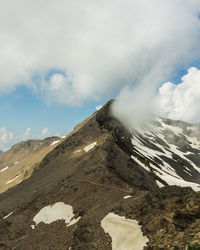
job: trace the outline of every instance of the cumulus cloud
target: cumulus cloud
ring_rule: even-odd
[[[200,70],[192,66],[188,71],[188,73],[182,77],[181,81],[178,85],[172,84],[174,83],[168,82],[164,83],[159,89],[158,96],[156,102],[159,108],[158,112],[159,110],[160,115],[170,118],[178,120],[182,120],[190,122],[200,122]]]
[[[14,138],[14,134],[11,132],[7,131],[6,127],[0,127],[0,150],[5,150],[7,145],[11,140],[12,142]]]
[[[50,135],[49,128],[44,128],[42,131],[42,136],[46,136]]]
[[[9,0],[1,2],[0,15],[0,29],[1,33],[0,48],[0,93],[12,91],[17,86],[23,84],[29,87],[49,104],[56,102],[71,105],[80,105],[89,100],[96,100],[102,97],[112,97],[117,95],[124,87],[132,91],[135,85],[141,85],[144,91],[149,84],[153,88],[166,79],[176,66],[190,61],[199,56],[200,25],[198,17],[200,8],[200,3],[196,0],[147,0],[108,0],[95,1],[91,0],[77,0],[73,1],[65,0],[54,1],[56,0],[40,1],[24,0],[14,1]]]
[[[102,105],[98,105],[97,107],[96,105],[96,109],[97,111],[101,109],[102,107]]]
[[[23,135],[22,136],[23,139],[25,140],[29,138],[30,138],[31,134],[31,128],[27,128]]]

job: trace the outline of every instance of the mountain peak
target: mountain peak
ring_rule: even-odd
[[[87,119],[75,127],[74,131],[57,143],[54,138],[48,148],[52,147],[43,156],[34,168],[33,174],[17,185],[0,195],[0,232],[1,238],[0,243],[3,248],[12,248],[25,249],[31,245],[33,249],[98,249],[102,250],[111,249],[111,241],[115,245],[119,236],[113,236],[112,231],[116,233],[114,224],[120,226],[122,232],[126,232],[118,243],[128,250],[134,248],[125,244],[128,236],[140,233],[139,250],[144,247],[166,249],[170,247],[185,247],[192,238],[191,233],[195,231],[198,227],[200,219],[199,211],[200,207],[200,195],[193,190],[199,190],[200,184],[200,173],[199,163],[200,147],[198,135],[200,127],[161,118],[156,118],[145,126],[139,129],[128,129],[117,119],[111,114],[112,99],[103,107]],[[136,231],[127,231],[126,223],[130,223],[131,228],[136,227]],[[68,220],[63,214],[68,214]],[[105,221],[109,224],[105,228]]]

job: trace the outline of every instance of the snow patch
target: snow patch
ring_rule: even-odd
[[[156,180],[157,185],[161,188],[162,187],[164,187],[164,185],[160,182]]]
[[[128,196],[124,196],[123,199],[127,199],[133,197],[130,195],[126,195]]]
[[[17,161],[12,164],[15,165],[19,163],[18,161]]]
[[[84,151],[87,152],[89,151],[96,146],[97,142],[94,142],[84,148]]]
[[[14,178],[6,182],[6,184],[8,184],[14,181],[19,177],[21,176],[19,175]]]
[[[200,191],[200,184],[195,183],[186,181],[184,180],[177,179],[177,178],[168,174],[164,172],[160,173],[157,173],[158,176],[167,183],[169,184],[167,185],[176,185],[182,187],[190,187],[195,191]]]
[[[74,151],[74,153],[78,153],[82,151],[83,150],[78,150]]]
[[[3,217],[3,219],[6,219],[14,213],[12,212],[10,212],[10,213]]]
[[[149,172],[150,172],[149,168],[143,163],[137,159],[137,158],[132,155],[131,156],[131,157],[137,164],[141,166],[146,170]]]
[[[75,220],[75,218],[71,220],[69,224],[67,224],[67,227],[69,227],[77,223],[81,218],[82,217],[77,217]]]
[[[126,219],[125,217],[117,215],[113,213],[109,213],[101,222],[101,225],[105,232],[109,234],[112,239],[112,249],[115,250],[142,250],[148,241],[149,241],[147,237],[142,234],[141,227],[137,224],[139,223],[135,220]]]
[[[35,228],[35,225],[31,225],[31,227],[34,231]]]
[[[103,106],[102,105],[98,105],[97,107],[96,105],[96,109],[97,111],[100,110]]]
[[[3,172],[7,170],[8,168],[8,166],[6,166],[6,167],[0,170],[0,172]]]
[[[49,145],[51,146],[56,144],[60,142],[60,140],[58,140],[53,142]]]
[[[69,205],[62,202],[58,202],[54,204],[47,206],[43,208],[37,213],[33,219],[33,220],[36,224],[36,225],[40,223],[40,222],[44,222],[45,224],[49,224],[55,221],[60,220],[64,220],[67,227],[68,227],[78,222],[78,219],[79,221],[81,217],[79,217],[76,219],[74,219],[73,209],[72,206]]]

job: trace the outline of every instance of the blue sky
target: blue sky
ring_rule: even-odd
[[[105,98],[97,102],[91,101],[87,103],[81,107],[72,107],[65,105],[56,103],[49,105],[46,104],[28,88],[24,86],[20,86],[10,93],[1,95],[0,100],[0,115],[1,119],[0,123],[0,127],[6,127],[6,129],[14,134],[19,136],[19,139],[11,140],[2,145],[1,150],[4,150],[11,145],[21,139],[23,139],[23,135],[27,129],[27,128],[31,128],[30,138],[43,138],[49,136],[58,135],[63,136],[72,131],[74,127],[80,122],[96,111],[96,107],[99,105],[103,105],[106,101]],[[48,127],[48,133],[43,135],[42,130]]]
[[[77,123],[84,119],[95,111],[98,104],[104,103],[105,99],[100,102],[90,102],[86,104],[82,107],[71,107],[64,105],[60,104],[56,104],[46,105],[42,100],[32,93],[32,91],[23,86],[24,87],[17,87],[16,90],[11,93],[1,96],[0,105],[1,103],[0,112],[1,121],[1,125],[6,126],[10,130],[18,132],[16,133],[21,133],[26,130],[27,127],[33,128],[34,133],[39,134],[41,133],[42,129],[48,127],[52,134],[57,134],[64,135],[70,131]]]

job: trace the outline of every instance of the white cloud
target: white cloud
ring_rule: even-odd
[[[6,127],[1,127],[0,130],[0,148],[1,150],[5,150],[6,148],[6,146],[8,142],[13,140],[14,138],[14,134],[11,132],[7,131]]]
[[[44,128],[42,131],[42,136],[48,136],[50,134],[49,129],[50,128]]]
[[[200,9],[200,2],[196,0],[169,0],[165,1],[157,0],[108,0],[95,1],[91,0],[61,0],[57,1],[53,0],[43,1],[22,0],[14,1],[9,0],[0,2],[0,30],[1,34],[0,47],[0,93],[9,92],[19,85],[24,84],[31,88],[49,104],[56,102],[71,105],[80,105],[87,100],[96,100],[103,96],[112,97],[125,87],[132,91],[132,86],[141,85],[144,92],[149,85],[151,90],[155,88],[166,78],[177,65],[183,64],[199,56],[200,24],[198,17]],[[48,71],[58,69],[57,73],[48,78]],[[37,76],[41,80],[36,84],[32,79]]]
[[[182,77],[182,81],[180,84],[176,85],[170,82],[166,82],[160,87],[157,99],[157,107],[159,107],[159,111],[161,115],[174,119],[178,120],[182,120],[190,122],[200,122],[200,70],[192,66],[188,71],[188,73]]]
[[[96,109],[97,111],[101,109],[102,107],[102,105],[98,105],[97,107],[96,105]]]
[[[31,137],[31,128],[27,128],[23,135],[21,137],[25,140]]]
[[[13,132],[6,130],[8,129],[4,126],[2,127],[0,127],[0,150],[4,150],[3,151],[8,149],[9,145],[9,143],[15,140],[15,136]]]

